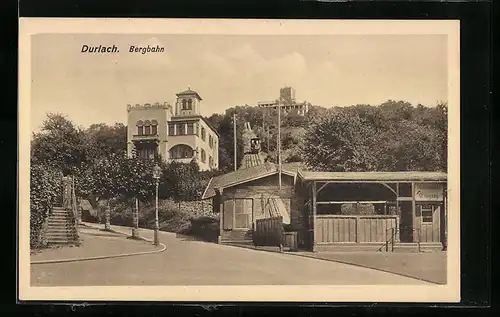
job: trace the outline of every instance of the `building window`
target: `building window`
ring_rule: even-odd
[[[137,127],[138,135],[143,135],[144,131],[143,130],[143,123],[142,121],[138,121],[136,124]]]
[[[152,129],[151,134],[156,135],[158,134],[158,128],[157,130],[158,122],[156,120],[152,120],[151,125],[152,123]]]
[[[206,154],[205,150],[202,149],[201,152],[201,160],[204,164],[206,161]]]
[[[186,124],[182,123],[178,125],[178,131],[177,135],[185,135],[185,125]]]
[[[206,132],[204,127],[202,127],[201,130],[201,137],[204,142],[206,139]]]
[[[184,98],[182,101],[182,110],[186,110],[187,108],[186,102],[187,104],[187,102]]]
[[[213,148],[213,138],[210,134],[209,136],[209,144],[210,148]]]
[[[188,103],[187,108],[188,110],[192,110],[192,99],[189,99],[187,103]]]
[[[192,123],[188,123],[187,126],[187,134],[190,135],[194,134],[194,124]]]
[[[150,135],[151,133],[151,125],[149,121],[147,119],[144,123],[144,134],[146,135]]]
[[[175,124],[169,124],[169,128],[168,132],[170,136],[174,136],[175,134]]]
[[[192,158],[194,154],[194,152],[192,148],[187,145],[181,144],[175,146],[169,151],[169,155],[171,159],[177,159]]]
[[[209,166],[212,167],[213,165],[213,160],[212,156],[209,155]]]

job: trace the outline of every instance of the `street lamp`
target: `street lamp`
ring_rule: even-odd
[[[153,178],[155,179],[156,183],[156,197],[155,212],[155,216],[154,237],[154,242],[153,240],[154,245],[159,245],[159,230],[158,209],[158,193],[159,181],[161,173],[161,168],[157,165],[155,165],[153,169]]]

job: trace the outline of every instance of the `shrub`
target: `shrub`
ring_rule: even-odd
[[[61,176],[57,170],[48,166],[40,164],[32,164],[30,170],[30,248],[37,248],[41,246],[41,232],[45,221],[51,210],[54,205],[62,202]]]
[[[170,200],[163,200],[159,202],[158,212],[159,224],[160,230],[179,233],[189,230],[192,214],[185,209],[179,208],[178,204]],[[155,207],[154,203],[141,208],[140,209],[140,213],[139,224],[141,227],[152,228],[154,227],[155,219]]]
[[[191,225],[190,229],[187,233],[202,239],[202,240],[210,242],[217,242],[219,234],[219,219],[212,217],[203,216],[198,218],[192,219],[190,221],[190,225]]]
[[[341,207],[341,214],[346,215],[375,215],[375,208],[373,204],[369,203],[363,203],[359,204],[359,211],[357,208],[355,203],[350,203],[346,204],[342,204]]]

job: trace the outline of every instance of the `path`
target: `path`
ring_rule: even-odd
[[[344,264],[288,255],[221,245],[178,238],[172,233],[160,232],[160,241],[168,247],[164,252],[153,254],[93,261],[53,264],[43,264],[32,266],[31,278],[37,286],[118,285],[306,285],[320,284],[324,285],[375,284],[429,284],[418,280],[365,268]],[[141,236],[151,239],[153,235],[151,230],[141,229]],[[130,228],[115,226],[111,226],[114,230],[130,233]]]
[[[138,240],[126,239],[125,235],[103,231],[93,228],[79,227],[81,244],[79,247],[69,246],[56,246],[42,250],[30,255],[31,262],[63,260],[72,259],[77,259],[108,256],[117,256],[125,254],[131,254],[156,251],[162,248],[153,245],[149,242]]]

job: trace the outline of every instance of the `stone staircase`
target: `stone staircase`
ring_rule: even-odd
[[[48,224],[46,234],[46,240],[48,245],[56,245],[79,244],[79,240],[78,235],[76,224],[70,212],[61,207],[54,207],[48,219]]]
[[[233,230],[231,231],[224,231],[221,237],[221,243],[224,244],[238,244],[253,245],[252,234],[252,230]]]

